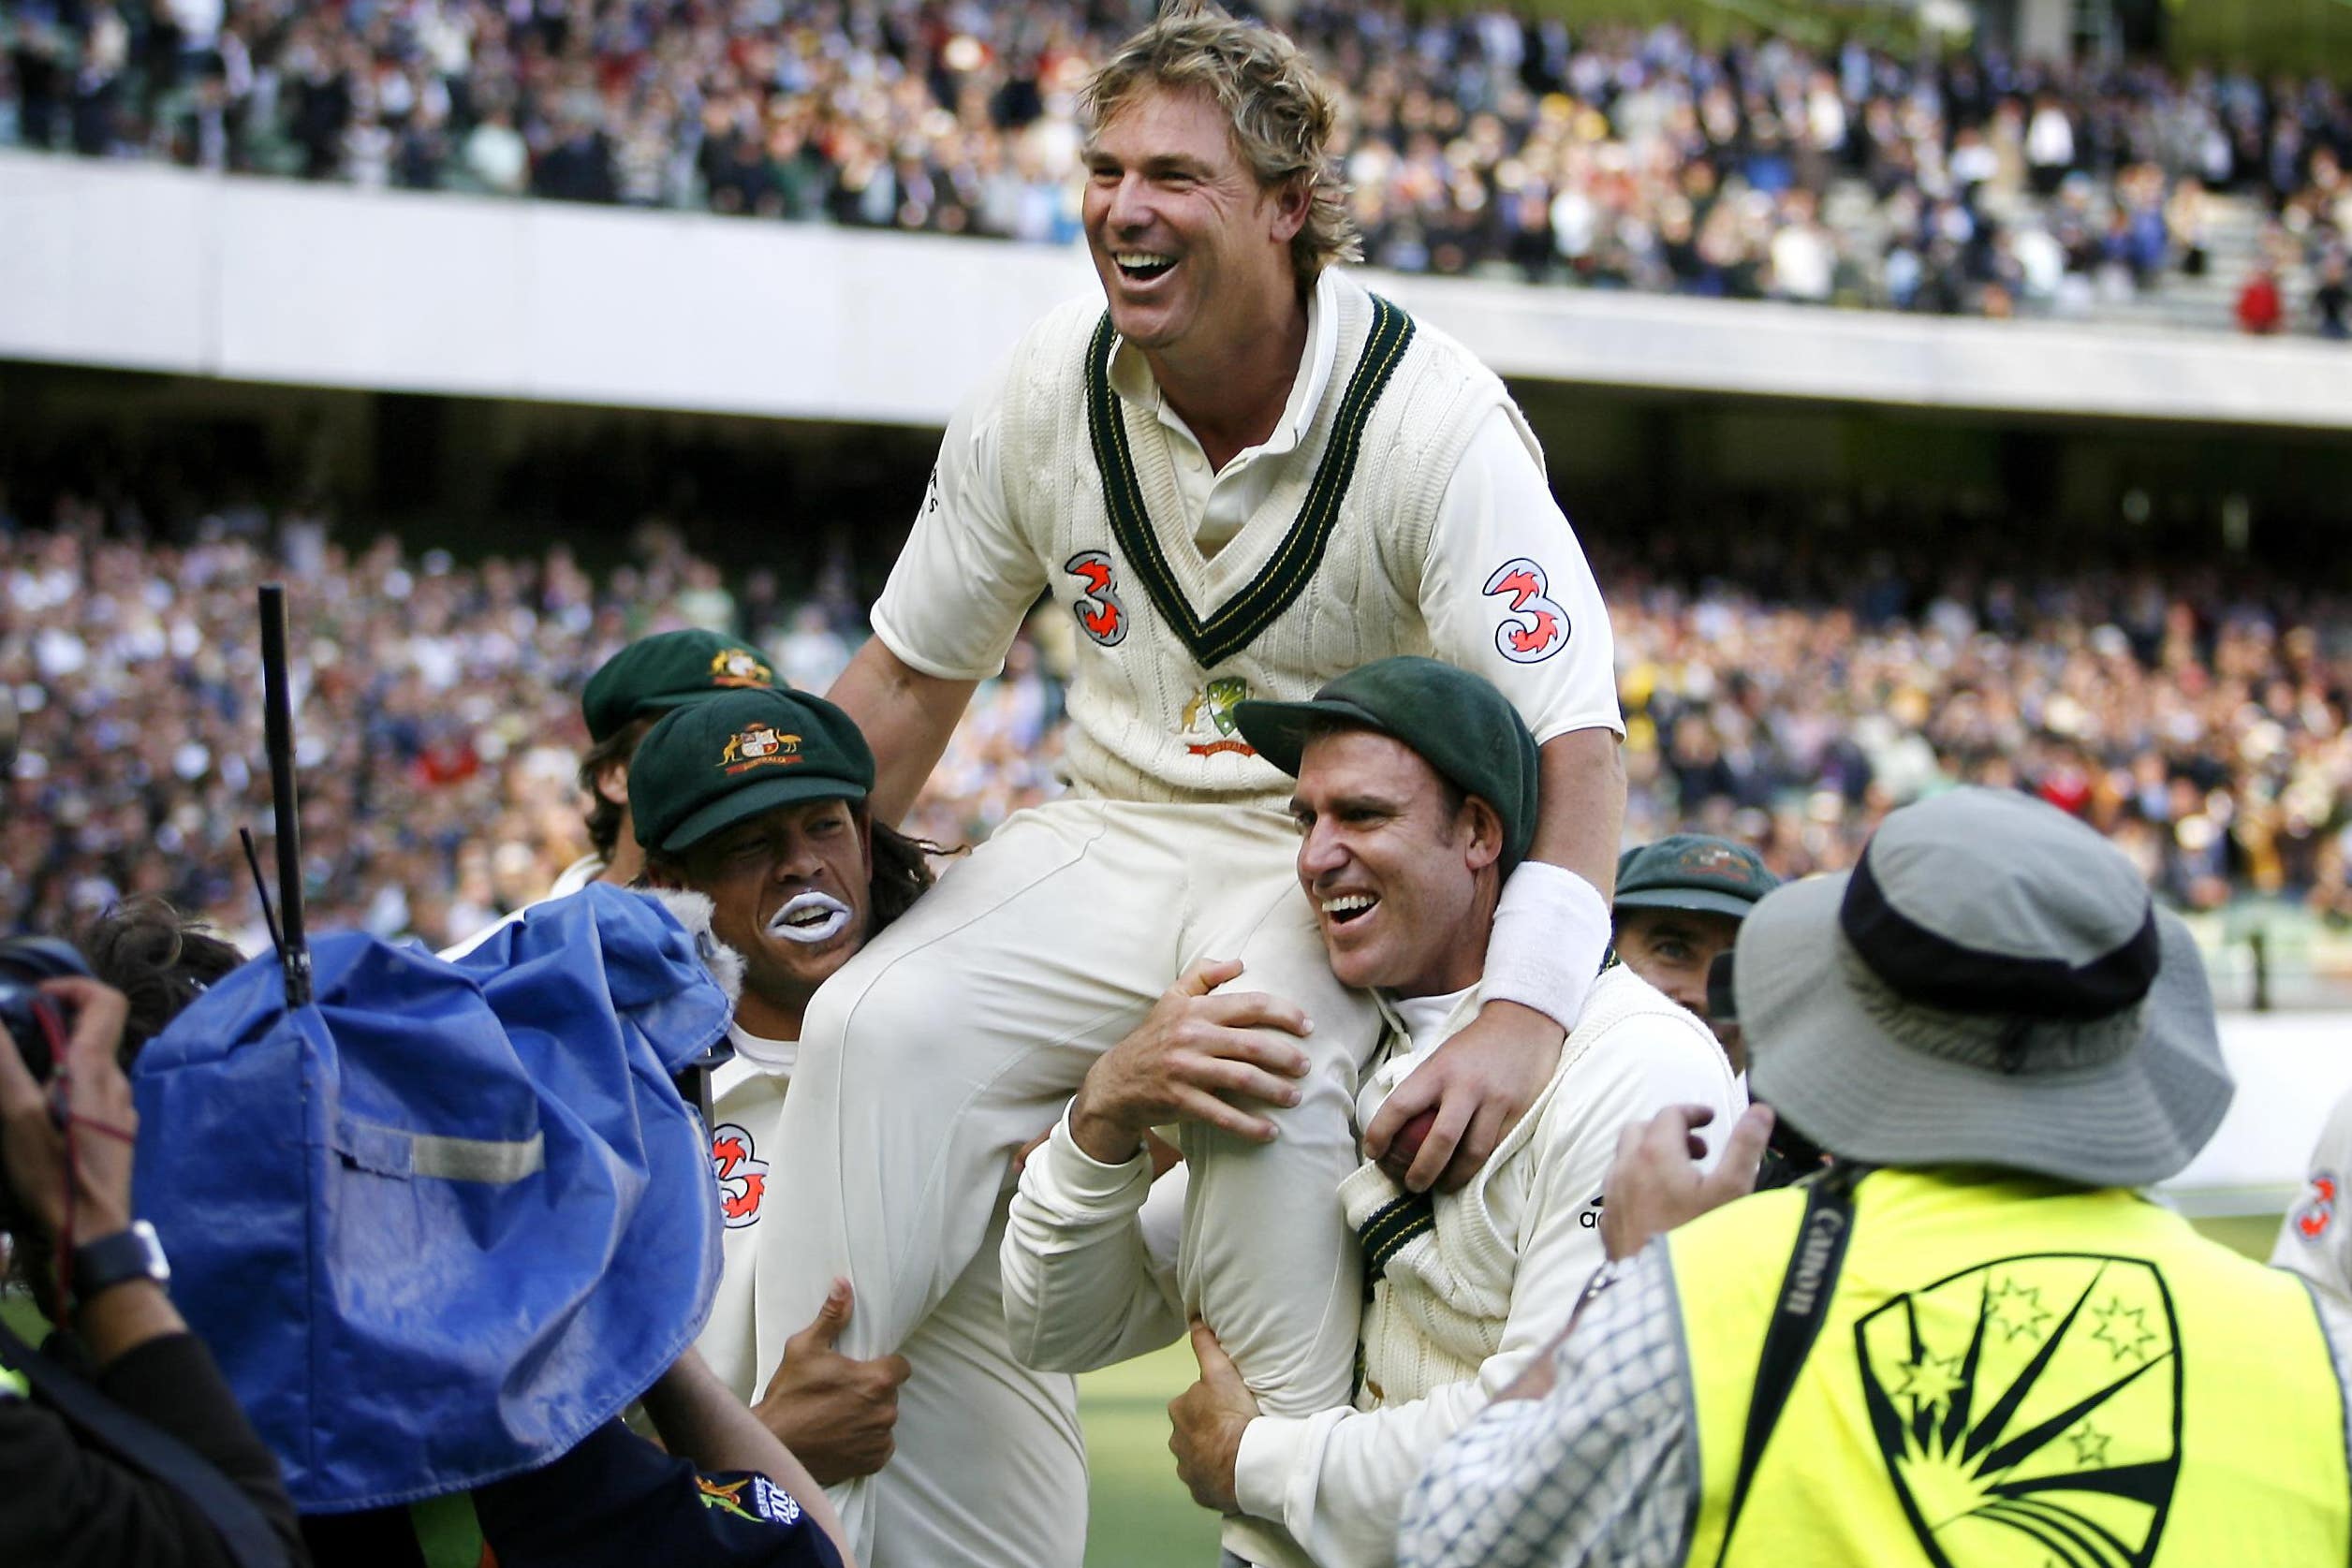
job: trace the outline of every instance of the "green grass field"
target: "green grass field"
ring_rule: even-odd
[[[1080,1406],[1091,1472],[1087,1568],[1211,1568],[1217,1559],[1216,1518],[1195,1505],[1176,1476],[1167,1443],[1169,1428],[1164,1406],[1196,1376],[1189,1348],[1183,1344],[1080,1379]],[[2198,1219],[2199,1231],[2257,1260],[2266,1259],[2279,1229],[2277,1217]]]
[[[1179,1481],[1167,1445],[1169,1427],[1165,1406],[1198,1375],[1189,1346],[1183,1343],[1080,1379],[1080,1407],[1090,1465],[1090,1519],[1087,1568],[1214,1568],[1218,1550],[1217,1517],[1198,1507]]]

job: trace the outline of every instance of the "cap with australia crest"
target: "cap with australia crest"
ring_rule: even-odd
[[[640,742],[629,770],[629,799],[634,833],[646,850],[681,854],[728,828],[782,806],[820,799],[863,800],[875,782],[875,757],[857,725],[841,709],[813,695],[775,688],[733,691],[672,710]]]
[[[1506,842],[1501,864],[1506,873],[1525,857],[1535,834],[1539,776],[1539,750],[1524,722],[1503,694],[1477,674],[1425,657],[1403,655],[1372,662],[1336,677],[1305,701],[1244,700],[1233,709],[1237,725],[1255,750],[1284,772],[1297,777],[1307,743],[1329,727],[1367,729],[1389,736],[1419,755],[1433,769],[1467,794],[1485,799],[1501,819]]]
[[[601,744],[639,717],[656,714],[728,691],[773,688],[777,683],[770,664],[746,642],[698,628],[658,633],[632,642],[604,663],[589,680],[582,693],[582,714],[593,741]]]
[[[1717,914],[1740,920],[1780,882],[1752,848],[1736,842],[1712,835],[1673,834],[1624,852],[1617,868],[1614,902],[1616,908],[1659,908]]]

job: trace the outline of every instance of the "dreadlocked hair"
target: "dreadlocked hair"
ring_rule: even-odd
[[[870,884],[871,934],[877,934],[909,908],[919,895],[933,885],[937,877],[930,863],[931,857],[948,857],[964,852],[962,846],[951,848],[906,834],[877,820],[871,824],[872,879]]]

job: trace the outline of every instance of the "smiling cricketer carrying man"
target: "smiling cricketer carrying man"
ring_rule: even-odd
[[[1351,1238],[1335,1207],[1297,1198],[1331,1190],[1360,1161],[1351,1108],[1380,1021],[1330,975],[1313,911],[1293,880],[1287,780],[1232,728],[1238,700],[1305,698],[1339,673],[1389,654],[1429,654],[1487,676],[1521,712],[1540,746],[1541,797],[1529,856],[1503,889],[1482,1012],[1391,1097],[1370,1140],[1434,1106],[1415,1180],[1468,1176],[1546,1086],[1604,950],[1624,788],[1608,618],[1576,537],[1547,488],[1539,449],[1499,380],[1462,346],[1367,291],[1337,264],[1359,254],[1330,146],[1333,101],[1293,44],[1211,7],[1178,7],[1120,48],[1086,85],[1084,227],[1103,294],[1049,314],[952,419],[914,531],[872,616],[875,634],[830,694],[859,721],[879,758],[874,813],[896,821],[928,775],[977,681],[992,676],[1041,592],[1078,625],[1066,798],[1015,816],[827,986],[810,1011],[776,1178],[796,1195],[777,1268],[779,1326],[806,1318],[837,1273],[854,1281],[859,1309],[844,1342],[862,1356],[900,1348],[981,1246],[1007,1194],[1011,1154],[1051,1123],[1095,1058],[1139,1022],[1179,974],[1203,956],[1240,960],[1240,986],[1293,999],[1314,1021],[1313,1067],[1272,1145],[1188,1128],[1183,1283],[1272,1411],[1304,1415],[1346,1400],[1360,1295]],[[1255,1562],[1295,1560],[1277,1529],[1241,1522],[1227,1539]],[[863,1502],[844,1492],[843,1516],[860,1533]]]
[[[1264,1412],[1207,1326],[1192,1329],[1202,1378],[1171,1406],[1178,1469],[1202,1505],[1280,1526],[1320,1568],[1381,1568],[1392,1562],[1400,1505],[1424,1462],[1549,1342],[1603,1258],[1599,1205],[1621,1133],[1670,1106],[1703,1106],[1725,1131],[1743,1101],[1727,1059],[1698,1021],[1626,966],[1610,963],[1589,993],[1550,1083],[1478,1174],[1458,1193],[1410,1194],[1380,1162],[1365,1161],[1331,1192],[1292,1197],[1344,1211],[1373,1283],[1360,1304],[1360,1373],[1353,1397],[1301,1416]],[[1509,703],[1478,676],[1427,659],[1400,656],[1348,672],[1306,702],[1242,704],[1237,722],[1263,755],[1295,775],[1296,879],[1316,907],[1333,976],[1376,995],[1386,1028],[1358,1104],[1364,1117],[1477,1013],[1496,900],[1533,831],[1536,746]],[[1143,1026],[1095,1063],[1061,1124],[1023,1170],[1003,1247],[1006,1312],[1015,1353],[1040,1365],[1082,1371],[1155,1347],[1185,1331],[1164,1218],[1182,1171],[1154,1180],[1142,1139],[1148,1126],[1195,1117],[1261,1137],[1272,1130],[1255,1108],[1279,1100],[1296,1065],[1296,1009],[1262,994],[1202,994],[1224,969],[1202,965],[1169,993]],[[1756,1127],[1724,1153],[1752,1163],[1763,1141]]]

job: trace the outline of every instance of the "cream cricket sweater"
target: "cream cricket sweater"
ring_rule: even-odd
[[[1366,1239],[1371,1292],[1362,1325],[1362,1375],[1355,1406],[1300,1419],[1260,1417],[1246,1429],[1237,1466],[1237,1490],[1244,1512],[1281,1521],[1322,1568],[1390,1563],[1402,1499],[1431,1453],[1489,1401],[1564,1326],[1577,1296],[1604,1257],[1598,1229],[1602,1187],[1621,1129],[1675,1103],[1707,1104],[1724,1127],[1745,1102],[1718,1044],[1697,1018],[1621,965],[1596,981],[1548,1087],[1463,1191],[1417,1199],[1370,1163],[1347,1178],[1341,1194],[1349,1221]],[[1398,1025],[1359,1106],[1366,1118],[1411,1069],[1476,1014],[1477,991],[1465,994],[1443,1022],[1408,1039]]]
[[[1108,361],[1113,343],[1100,304],[1079,300],[1046,316],[1017,351],[1003,401],[1001,476],[1009,510],[1044,535],[1035,546],[1053,564],[1052,592],[1083,628],[1070,696],[1069,774],[1081,793],[1112,799],[1282,802],[1290,782],[1232,735],[1228,709],[1241,698],[1305,700],[1333,673],[1396,653],[1435,653],[1419,596],[1433,527],[1463,451],[1491,413],[1505,408],[1539,470],[1542,455],[1496,376],[1459,344],[1333,271],[1318,292],[1338,313],[1331,377],[1298,446],[1253,514],[1212,557],[1193,535],[1169,433],[1157,418],[1111,389]]]

